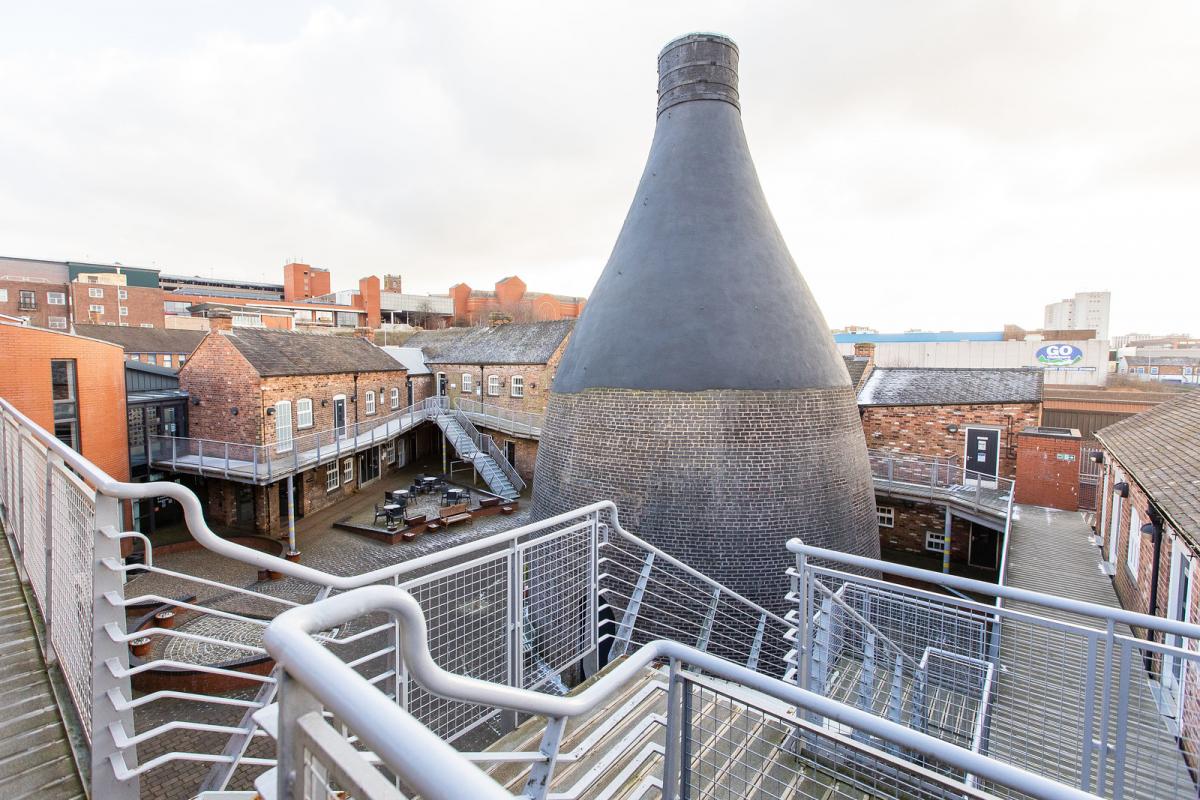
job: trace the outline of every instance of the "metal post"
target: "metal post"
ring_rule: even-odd
[[[1115,636],[1115,621],[1110,618],[1107,622],[1104,644],[1104,659],[1103,672],[1101,680],[1101,711],[1099,735],[1099,748],[1096,787],[1095,793],[1104,794],[1105,782],[1106,764],[1108,757],[1108,733],[1110,724],[1112,696],[1112,676]]]
[[[1119,646],[1119,666],[1117,719],[1115,728],[1116,740],[1114,748],[1112,789],[1111,796],[1113,800],[1121,800],[1124,792],[1126,751],[1128,739],[1127,720],[1128,719],[1130,674],[1132,665],[1132,643],[1127,639],[1122,639]]]
[[[253,477],[256,484],[258,480],[258,456],[259,448],[255,445],[251,445],[253,464]]]
[[[508,600],[508,634],[507,639],[509,682],[512,687],[523,688],[523,610],[521,568],[521,555],[515,540],[510,543],[508,558],[509,595]],[[520,725],[519,712],[513,711],[511,715],[511,724],[514,729]]]
[[[1083,738],[1083,765],[1080,788],[1086,792],[1091,792],[1093,763],[1093,755],[1095,751],[1095,741],[1093,737],[1095,710],[1095,685],[1092,677],[1096,674],[1096,663],[1098,647],[1098,633],[1090,631],[1086,634],[1088,643],[1087,656],[1087,665],[1085,673],[1085,695],[1083,707],[1084,713]]]
[[[651,551],[646,554],[638,580],[630,596],[629,602],[626,608],[610,653],[610,659],[614,660],[625,655],[628,649],[631,639],[633,630],[653,565],[656,554]]]
[[[678,800],[682,776],[680,767],[681,761],[681,752],[685,735],[682,729],[682,686],[678,659],[671,658],[669,668],[665,754],[663,775],[662,800]]]
[[[949,505],[946,505],[944,515],[944,532],[945,540],[943,554],[942,572],[949,575],[950,571],[952,532],[952,516]]]
[[[229,443],[227,440],[224,444],[224,476],[228,479],[229,465]]]
[[[319,701],[297,681],[290,677],[285,670],[279,673],[279,706],[277,755],[277,797],[281,800],[290,800],[303,797],[304,737],[297,735],[299,729],[298,720],[307,713],[322,710]]]
[[[101,533],[102,528],[116,531],[122,529],[120,501],[116,498],[97,494],[95,498],[95,529],[91,532],[94,552],[92,559],[92,660],[91,797],[109,800],[137,800],[140,795],[139,779],[134,777],[124,781],[117,780],[111,756],[131,770],[137,766],[136,746],[130,745],[122,752],[117,747],[110,726],[117,726],[132,737],[134,730],[133,709],[118,711],[109,693],[113,691],[122,700],[128,701],[133,698],[129,677],[117,678],[109,667],[110,661],[123,673],[129,668],[129,649],[123,642],[112,641],[105,626],[114,625],[123,635],[126,631],[126,616],[123,608],[111,605],[106,596],[109,592],[123,597],[123,574],[109,569],[104,565],[106,560],[120,561],[120,540],[110,538]]]
[[[198,455],[199,473],[202,477],[204,474],[204,446],[203,448],[204,440],[199,438],[198,443]]]
[[[718,587],[713,589],[708,610],[702,626],[702,629],[697,641],[696,648],[701,651],[706,651],[714,623],[720,597],[721,589]]]
[[[64,463],[62,458],[47,449],[46,459],[45,490],[44,583],[46,595],[43,599],[44,639],[43,655],[48,666],[56,662],[56,655],[52,644],[55,619],[53,579],[54,501],[54,479],[55,469],[63,468]]]
[[[798,552],[796,559],[797,567],[797,590],[798,614],[796,684],[802,688],[808,689],[809,661],[811,650],[811,591],[810,578],[807,568],[807,555]]]
[[[586,676],[590,677],[599,672],[599,625],[598,574],[599,510],[591,512],[591,522],[589,542],[588,611],[588,655],[584,658],[583,668]]]
[[[753,670],[757,670],[757,666],[765,633],[767,618],[766,611],[760,614],[748,661],[746,663],[747,668]]]
[[[286,483],[288,498],[288,533],[289,555],[297,553],[296,546],[295,515],[295,504],[293,475],[289,473],[286,479]]]
[[[173,436],[171,438],[172,452],[171,461],[173,470],[176,468],[177,450],[177,437]]]

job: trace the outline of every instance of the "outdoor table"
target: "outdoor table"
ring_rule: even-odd
[[[386,512],[393,512],[401,510],[401,506],[397,504],[392,504],[391,503],[383,505],[383,510]]]

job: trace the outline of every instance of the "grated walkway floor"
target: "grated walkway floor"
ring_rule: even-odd
[[[82,798],[84,793],[52,689],[23,590],[4,534],[0,532],[0,609],[0,797],[11,800],[29,797]]]
[[[1104,661],[1103,642],[1097,650],[1094,672],[1089,672],[1086,628],[1103,631],[1103,624],[1096,619],[1032,604],[1012,602],[1006,608],[1047,618],[1063,625],[1056,628],[1006,617],[1001,629],[1001,670],[993,703],[989,755],[1080,787],[1083,764],[1085,709],[1089,674],[1094,692],[1093,738],[1099,740]],[[1119,609],[1120,605],[1110,578],[1100,570],[1101,551],[1090,541],[1091,531],[1080,513],[1021,505],[1014,513],[1008,556],[1007,585]],[[1158,711],[1140,658],[1135,655],[1130,679],[1124,797],[1143,800],[1196,796],[1196,790],[1175,740]],[[1089,791],[1111,797],[1113,751],[1110,747],[1102,786],[1093,778]],[[1119,673],[1117,653],[1113,653],[1112,696],[1117,696]],[[1115,702],[1107,739],[1115,742],[1117,711]],[[1132,636],[1127,626],[1116,626],[1118,636]],[[1096,775],[1098,759],[1094,754],[1089,769]]]

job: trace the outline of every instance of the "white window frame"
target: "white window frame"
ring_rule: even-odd
[[[94,313],[103,314],[105,310],[105,306],[98,304],[89,304],[89,313]]]
[[[389,392],[390,396],[390,407],[397,410],[400,406],[400,392],[398,387],[392,387]]]
[[[297,429],[304,429],[313,427],[313,402],[311,398],[301,398],[297,400],[296,409],[297,423],[296,425]]]
[[[368,390],[365,394],[365,415],[374,415],[376,412],[376,396],[374,390]]]
[[[46,296],[47,300],[47,305],[51,305],[66,306],[66,297],[64,292],[47,292]]]
[[[462,393],[469,394],[473,393],[474,389],[473,384],[473,374],[465,371],[462,375],[461,389]]]
[[[127,306],[119,306],[119,316],[123,317],[128,316],[129,310]]]
[[[89,287],[88,292],[88,296],[91,298],[104,298],[104,292],[103,288],[97,287]]]
[[[344,458],[342,462],[342,483],[345,485],[350,485],[353,483],[354,475],[354,457]]]
[[[173,367],[172,361],[173,357],[172,354],[162,354],[162,366],[169,368]]]
[[[1138,571],[1140,564],[1140,548],[1141,544],[1140,519],[1136,505],[1130,501],[1129,530],[1126,551],[1126,565],[1133,577],[1135,589],[1138,585]]]
[[[336,461],[326,465],[326,492],[331,492],[339,488],[341,484],[341,465]]]
[[[523,375],[513,375],[510,380],[510,396],[513,398],[524,398],[524,379]]]
[[[125,289],[118,289],[118,299],[123,300],[128,299],[128,291]]]
[[[499,396],[500,392],[500,375],[488,375],[488,390],[487,392],[488,396]]]
[[[145,328],[152,328],[155,326],[151,323],[140,323],[138,327]],[[183,359],[181,355],[180,362],[182,365]]]
[[[291,452],[294,443],[293,436],[292,404],[290,400],[281,400],[276,402],[275,409],[276,453]]]
[[[67,330],[67,318],[65,317],[52,316],[48,318],[48,324],[50,329],[63,330]]]
[[[877,515],[879,528],[894,528],[895,524],[895,511],[894,507],[886,506],[877,506]]]
[[[0,302],[8,302],[8,289],[0,289]]]
[[[932,552],[940,554],[944,554],[949,546],[948,538],[944,530],[926,530],[926,536],[925,547],[926,551]]]

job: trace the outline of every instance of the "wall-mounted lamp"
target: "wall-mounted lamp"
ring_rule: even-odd
[[[322,400],[321,401],[321,406],[323,407],[327,407],[328,405],[328,400],[324,399]]]
[[[348,401],[352,404],[356,404],[356,400],[357,400],[356,396],[350,396]]]
[[[1093,463],[1100,464],[1104,464],[1104,456],[1102,451],[1094,451],[1090,457],[1090,459]]]
[[[273,407],[267,407],[266,412],[267,415],[274,415],[275,413],[275,408]],[[234,412],[236,415],[236,408]]]
[[[959,426],[955,424],[951,424],[946,426],[946,431],[951,434],[956,434],[959,430]]]
[[[192,400],[192,405],[195,406],[199,406],[201,403],[201,399],[198,397],[193,397]]]
[[[231,407],[231,414],[236,417],[239,413],[239,409],[235,406],[236,407]]]
[[[1118,494],[1122,498],[1128,498],[1129,494],[1129,486],[1127,482],[1118,482],[1113,487],[1114,492]]]

